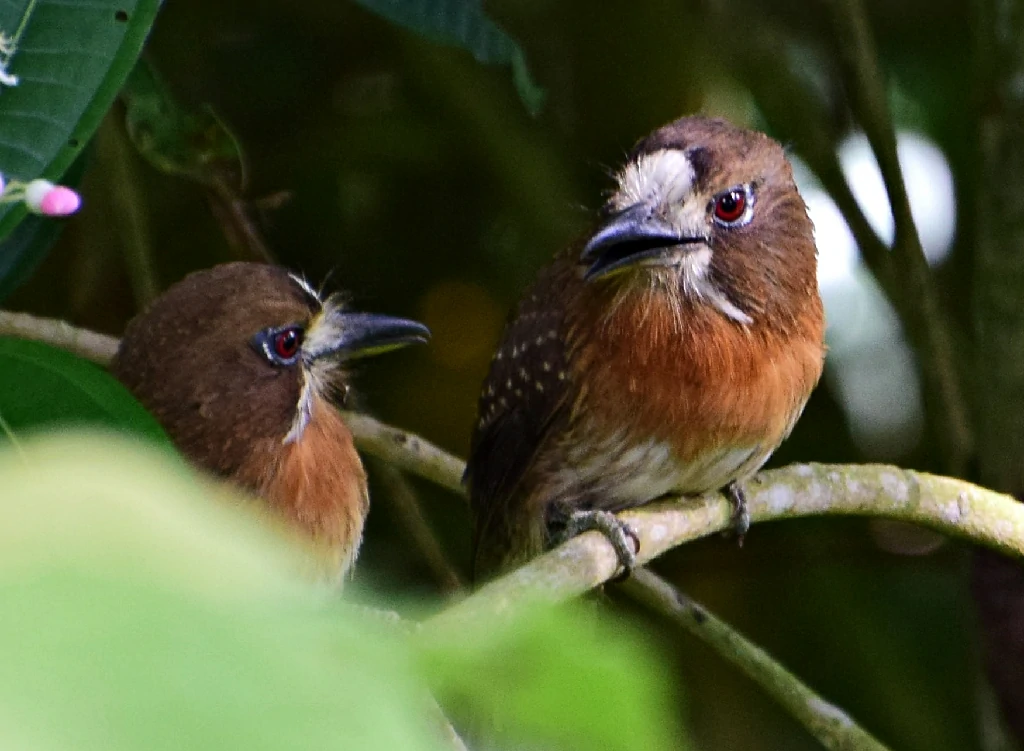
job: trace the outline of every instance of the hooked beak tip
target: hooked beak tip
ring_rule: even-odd
[[[684,236],[667,222],[653,215],[645,204],[637,204],[614,215],[591,237],[581,252],[581,261],[590,265],[583,277],[588,281],[662,255],[669,249],[691,243],[704,242],[703,238]]]

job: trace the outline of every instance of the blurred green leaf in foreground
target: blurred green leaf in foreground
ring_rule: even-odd
[[[567,613],[535,615],[494,628],[488,624],[440,639],[409,642],[335,600],[334,594],[305,580],[302,550],[287,543],[275,526],[248,513],[253,507],[225,502],[227,495],[166,456],[119,437],[78,434],[34,437],[0,454],[0,666],[0,747],[110,751],[122,749],[378,749],[420,751],[443,748],[439,719],[432,714],[425,685],[432,681],[441,699],[473,696],[472,707],[482,712],[504,707],[503,719],[520,723],[522,737],[567,748],[675,748],[666,734],[672,724],[665,677],[646,648],[634,637]]]

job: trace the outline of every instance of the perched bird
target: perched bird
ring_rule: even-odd
[[[113,372],[160,422],[181,452],[197,465],[260,497],[325,551],[327,571],[336,571],[340,582],[356,558],[369,505],[366,476],[351,435],[336,408],[344,405],[349,391],[348,361],[428,339],[429,331],[419,323],[398,318],[347,311],[340,296],[323,297],[303,279],[279,267],[254,263],[230,263],[192,274],[166,291],[144,312],[130,322],[111,367]]]
[[[739,483],[757,471],[792,430],[820,376],[824,357],[824,316],[816,280],[816,249],[812,227],[782,147],[767,136],[714,119],[690,117],[671,122],[640,141],[627,157],[594,230],[547,266],[510,318],[483,387],[467,471],[475,528],[474,561],[478,575],[509,567],[580,531],[598,528],[610,539],[626,572],[634,565],[636,536],[611,514],[671,493],[696,494],[726,487],[736,505],[739,532],[749,523]]]

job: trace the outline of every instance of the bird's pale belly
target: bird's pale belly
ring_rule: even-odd
[[[680,459],[670,442],[653,437],[641,441],[619,430],[598,441],[593,440],[600,432],[583,429],[575,434],[584,440],[567,441],[565,460],[550,479],[547,494],[552,498],[568,498],[584,496],[586,504],[615,511],[642,504],[667,494],[697,494],[721,488],[736,479],[742,479],[756,472],[770,456],[776,446],[713,446],[685,461]]]

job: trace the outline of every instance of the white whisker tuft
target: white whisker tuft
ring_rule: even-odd
[[[342,337],[343,332],[340,315],[345,309],[343,295],[332,295],[321,301],[321,310],[314,316],[305,333],[301,351],[301,390],[294,420],[283,442],[287,444],[299,439],[310,421],[314,404],[317,398],[330,402],[330,395],[344,375],[342,370],[332,358],[319,357],[325,352],[333,348]],[[320,299],[303,281],[293,276],[304,289]]]

